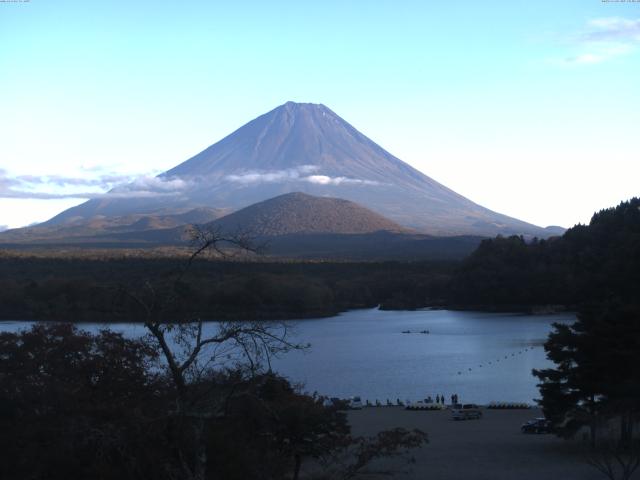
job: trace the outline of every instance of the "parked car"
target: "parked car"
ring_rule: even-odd
[[[482,416],[482,412],[478,406],[474,404],[454,404],[451,409],[452,413],[452,419],[455,420],[480,419]]]
[[[349,403],[349,408],[352,409],[361,409],[363,408],[363,404],[361,399],[359,396],[355,396],[350,398]]]
[[[526,422],[522,424],[521,429],[522,433],[533,433],[537,434],[548,433],[552,433],[552,426],[551,422],[544,418],[536,418]]]
[[[340,410],[345,410],[349,408],[350,400],[341,399],[336,397],[325,397],[323,400],[323,406],[328,407],[334,407]]]

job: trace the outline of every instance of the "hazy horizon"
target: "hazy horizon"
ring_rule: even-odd
[[[328,2],[311,6],[285,2],[217,6],[202,2],[164,5],[143,1],[132,4],[42,3],[36,1],[0,4],[0,99],[4,112],[0,119],[0,226],[17,227],[39,222],[123,182],[153,183],[152,176],[174,167],[253,119],[287,101],[322,103],[398,158],[482,206],[540,226],[587,223],[593,212],[637,195],[640,107],[638,49],[640,45],[640,3],[571,0],[566,2],[458,2],[454,5],[386,2],[377,4]]]

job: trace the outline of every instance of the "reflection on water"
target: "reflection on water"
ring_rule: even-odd
[[[542,345],[554,322],[572,322],[575,316],[567,314],[537,316],[439,310],[417,311],[356,310],[330,318],[292,321],[294,340],[303,343],[311,342],[311,348],[304,352],[292,352],[273,362],[274,369],[294,381],[303,383],[307,391],[340,397],[359,396],[371,400],[422,399],[428,396],[459,394],[460,401],[482,403],[494,401],[532,402],[538,395],[536,380],[531,374],[531,369],[549,366]],[[146,333],[140,324],[116,324],[109,327],[135,337]],[[0,322],[0,331],[29,327],[24,322]],[[82,328],[94,331],[105,326],[101,324],[81,324]],[[216,327],[213,321],[208,328]]]

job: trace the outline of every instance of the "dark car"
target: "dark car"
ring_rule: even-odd
[[[523,424],[521,428],[522,433],[533,433],[537,434],[548,433],[552,433],[552,427],[551,422],[543,418],[535,418]]]

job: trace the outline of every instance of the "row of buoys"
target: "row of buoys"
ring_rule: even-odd
[[[416,402],[408,403],[405,408],[407,410],[443,410],[447,408],[443,404],[433,403],[428,403],[421,401]]]
[[[399,406],[404,406],[406,410],[415,410],[438,411],[447,409],[448,407],[443,404],[431,402],[426,402],[421,400],[414,402],[409,401],[403,402],[398,398],[395,403],[387,399],[385,404],[376,399],[374,403],[371,402],[367,399],[364,405],[368,407]],[[530,404],[517,402],[494,402],[489,403],[486,408],[491,409],[529,409],[533,407]]]
[[[404,402],[399,399],[397,399],[395,403],[387,399],[385,404],[377,399],[373,403],[367,399],[365,401],[365,406],[370,407],[397,406],[404,406],[408,410],[443,410],[447,408],[444,404],[437,403],[420,400],[415,402],[408,400]]]
[[[529,350],[533,350],[534,348],[532,345],[531,347],[527,347],[522,350],[518,351],[517,354],[519,355]],[[480,364],[479,363],[478,368],[483,368],[484,364]],[[511,353],[510,357],[515,357],[516,353]],[[510,355],[505,355],[503,359],[508,359]],[[500,362],[501,358],[499,358],[495,360],[496,363]],[[492,361],[488,361],[487,363],[488,365],[492,365]],[[462,374],[462,371],[458,371],[457,374],[460,375]],[[471,366],[470,368],[469,366],[468,371],[472,371],[472,370]]]
[[[365,402],[365,406],[370,407],[374,406],[378,407],[385,406],[403,406],[406,404],[399,399],[397,399],[395,403],[394,403],[388,399],[387,399],[385,404],[376,399],[375,403],[371,403],[368,399]]]
[[[532,406],[526,403],[508,402],[492,402],[486,407],[489,409],[530,409]]]

